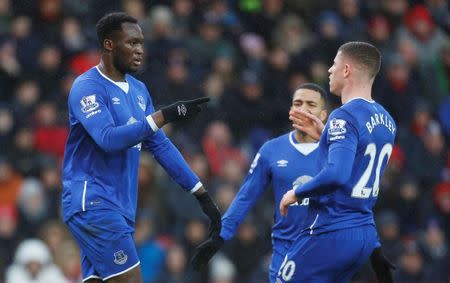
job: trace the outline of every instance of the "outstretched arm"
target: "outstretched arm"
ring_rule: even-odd
[[[155,158],[171,177],[184,189],[191,192],[196,198],[202,210],[208,217],[210,221],[209,232],[209,242],[220,238],[219,234],[221,230],[221,215],[217,206],[204,188],[199,179],[190,168],[187,163],[178,150],[163,133],[162,130],[158,130],[154,137],[147,139],[144,144],[153,154]]]
[[[146,120],[138,121],[123,125],[116,125],[110,112],[108,106],[107,94],[105,88],[98,83],[92,80],[85,80],[80,82],[75,83],[69,95],[68,101],[70,116],[70,124],[75,124],[80,123],[88,134],[103,151],[108,152],[118,151],[129,148],[141,142],[144,137],[152,135],[154,132]]]
[[[159,110],[147,116],[148,123],[149,123],[154,131],[156,131],[166,124],[172,122],[184,120],[189,120],[195,118],[202,109],[200,106],[201,105],[208,102],[211,98],[205,97],[195,99],[186,101],[179,101],[172,104],[168,106],[163,107]]]
[[[158,129],[167,123],[194,118],[201,110],[200,105],[206,103],[210,99],[205,97],[187,101],[180,101],[155,111],[151,97],[146,87],[142,83],[142,89],[146,94],[145,99],[147,100],[145,113],[148,122],[155,133],[151,136],[145,137],[143,141],[143,146],[152,153],[154,157],[170,176],[184,189],[194,194],[199,190],[200,195],[204,190],[199,179],[191,169],[179,151],[171,141],[167,138],[162,129]]]
[[[223,227],[220,235],[225,240],[231,239],[236,233],[237,228],[245,218],[250,210],[255,204],[267,187],[270,180],[269,168],[266,160],[264,156],[259,153],[258,152],[245,179],[233,201],[223,217]]]
[[[288,207],[293,203],[306,197],[310,197],[319,196],[330,192],[329,191],[337,186],[344,184],[350,178],[354,162],[355,152],[347,148],[342,147],[338,147],[329,151],[328,156],[328,162],[316,176],[308,182],[287,192],[280,203],[280,212],[283,216],[287,216]],[[345,162],[341,161],[345,160]]]
[[[235,235],[237,228],[257,201],[266,187],[270,179],[267,164],[261,153],[258,153],[254,159],[248,174],[245,179],[238,193],[222,219],[222,229],[219,237],[209,239],[198,247],[192,260],[192,264],[195,270],[199,270],[205,267],[209,261],[221,247],[225,240],[229,240]]]
[[[355,155],[357,148],[358,136],[358,132],[354,125],[357,125],[352,116],[342,109],[338,109],[331,114],[329,121],[326,126],[328,128],[323,132],[327,139],[320,139],[319,147],[325,148],[328,147],[327,161],[322,166],[322,170],[310,181],[286,193],[280,203],[280,213],[285,216],[287,213],[288,206],[302,198],[318,196],[328,193],[338,186],[346,183],[350,177],[352,172]]]

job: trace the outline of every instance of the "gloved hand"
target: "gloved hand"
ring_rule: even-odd
[[[208,239],[202,243],[197,247],[191,262],[193,266],[194,270],[198,271],[204,268],[212,257],[221,247],[224,243],[224,240],[220,237],[221,225],[221,216],[219,211],[216,205],[210,197],[207,192],[195,197],[199,202],[203,212],[209,217],[210,221]]]
[[[379,283],[394,283],[391,270],[395,270],[396,266],[391,263],[385,256],[382,251],[381,247],[377,248],[375,248],[370,256],[370,259],[372,267],[376,275],[377,279]]]
[[[221,215],[219,210],[217,206],[210,197],[208,193],[206,192],[198,196],[196,194],[196,197],[201,207],[203,212],[207,215],[210,220],[209,232],[208,237],[210,237],[219,236],[221,229]]]
[[[221,237],[217,235],[209,238],[204,242],[197,247],[194,253],[194,255],[191,261],[194,270],[199,271],[204,268],[205,268],[209,261],[217,252],[223,245],[225,241]]]
[[[184,120],[188,120],[196,116],[201,110],[200,105],[209,101],[210,100],[209,96],[186,101],[179,101],[167,106],[161,108],[162,113],[164,117],[165,123],[180,121]]]

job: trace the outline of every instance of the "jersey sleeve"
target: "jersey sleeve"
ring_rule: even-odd
[[[221,237],[225,240],[231,239],[235,234],[238,227],[245,218],[249,211],[254,205],[266,188],[271,178],[269,163],[263,146],[259,152],[256,155],[250,167],[249,171],[232,203],[222,218],[222,222]]]
[[[336,109],[329,117],[329,121],[326,125],[325,132],[330,151],[336,148],[346,148],[356,153],[358,139],[358,135],[357,124],[353,117],[347,112],[341,108]]]
[[[326,194],[337,187],[346,183],[350,178],[356,153],[358,138],[358,132],[354,118],[345,111],[339,108],[331,114],[328,122],[325,127],[326,140],[325,141],[328,145],[327,161],[318,174],[311,180],[295,189],[295,193],[298,198],[314,197]]]
[[[145,121],[135,121],[134,123],[125,125],[116,125],[108,108],[107,101],[107,93],[104,87],[98,83],[92,80],[85,80],[75,83],[71,90],[68,101],[69,112],[75,119],[74,123],[79,122],[100,148],[107,152],[118,151],[126,149],[139,143],[146,136],[153,134],[150,125]]]
[[[144,148],[150,151],[158,162],[165,170],[173,180],[179,184],[183,189],[192,193],[198,190],[202,185],[198,177],[191,169],[179,151],[166,135],[161,128],[155,132],[155,134],[144,138],[143,143]],[[146,99],[147,99],[146,108],[146,116],[150,115],[155,112],[155,110],[148,90],[144,87],[147,94]]]

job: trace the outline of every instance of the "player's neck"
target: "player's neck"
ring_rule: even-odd
[[[98,65],[99,70],[106,76],[110,79],[115,82],[126,82],[125,78],[125,74],[117,70],[113,65],[114,64],[108,64],[104,58],[103,57]]]
[[[313,143],[317,141],[315,140],[309,136],[302,132],[298,130],[295,130],[295,132],[294,137],[297,142],[302,143]]]
[[[344,104],[351,100],[355,98],[362,98],[370,101],[373,100],[372,97],[371,92],[372,84],[370,83],[353,83],[355,84],[350,84],[345,87],[342,91],[341,96],[341,100],[342,104]]]

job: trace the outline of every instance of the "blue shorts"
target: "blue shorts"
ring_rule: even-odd
[[[349,282],[352,277],[357,271],[368,259],[373,250],[378,244],[377,232],[374,226],[370,225],[359,227],[315,235],[303,235],[292,245],[283,261],[280,269],[277,275],[276,283],[291,282],[332,283],[344,283]]]
[[[289,248],[292,244],[292,241],[282,240],[273,240],[272,243],[272,259],[271,264],[269,268],[269,279],[270,283],[275,283],[276,281],[277,274],[279,270]]]
[[[133,238],[134,230],[134,223],[126,219],[118,212],[111,210],[90,210],[77,213],[70,218],[66,223],[80,248],[83,282],[93,278],[106,280],[124,273],[138,266],[140,262],[139,261]]]

